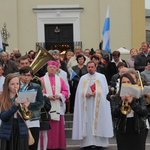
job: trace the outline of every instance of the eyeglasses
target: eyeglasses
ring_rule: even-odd
[[[22,65],[27,65],[31,63],[28,62],[23,63],[25,62],[23,62],[19,63]]]
[[[120,57],[117,55],[111,55],[114,57]]]
[[[31,77],[33,75],[29,74],[20,74],[23,76],[27,77]]]

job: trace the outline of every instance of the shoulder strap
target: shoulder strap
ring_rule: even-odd
[[[20,116],[26,125],[28,129],[29,128],[26,122],[23,118],[22,114],[18,111],[17,112]]]

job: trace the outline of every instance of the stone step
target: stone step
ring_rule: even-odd
[[[66,139],[67,138],[72,138],[72,128],[65,128]]]
[[[66,114],[65,115],[65,128],[66,138],[71,138],[72,136],[72,132],[73,118],[73,114],[68,113]]]
[[[67,146],[68,147],[79,147],[80,143],[80,141],[78,140],[73,140],[70,138],[66,138]]]
[[[65,117],[65,121],[73,121],[73,114],[67,113],[66,113],[64,117]]]
[[[65,128],[72,128],[73,126],[73,121],[65,121]]]

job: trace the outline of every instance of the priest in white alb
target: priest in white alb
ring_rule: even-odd
[[[86,75],[82,76],[79,82],[78,87],[76,92],[75,103],[74,111],[73,126],[72,139],[75,140],[80,140],[80,146],[81,148],[90,149],[95,148],[95,147],[99,149],[102,147],[107,147],[109,144],[109,140],[107,139],[113,137],[113,130],[112,119],[111,114],[110,103],[106,98],[106,96],[108,92],[108,87],[105,76],[102,74],[96,72],[96,64],[92,61],[91,61],[87,63],[87,69],[88,73]]]

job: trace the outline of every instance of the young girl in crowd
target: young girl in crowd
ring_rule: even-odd
[[[125,73],[120,79],[120,88],[118,94],[115,98],[111,100],[112,114],[115,119],[116,119],[116,123],[115,127],[116,131],[116,137],[118,150],[145,150],[145,145],[147,133],[146,124],[145,122],[147,114],[146,103],[144,98],[142,97],[138,99],[134,98],[132,95],[132,93],[128,93],[124,96],[120,97],[120,93],[121,89],[123,83],[131,85],[136,84],[133,78],[129,73]],[[126,109],[126,107],[129,111],[131,107],[131,110],[126,115],[123,111],[123,108],[121,112],[121,108],[123,107],[123,102],[124,102],[129,105],[128,109],[126,106],[125,111],[127,111]]]
[[[2,96],[0,103],[0,118],[2,121],[1,127],[0,130],[1,147],[0,149],[3,150],[28,150],[28,130],[26,124],[25,124],[23,119],[21,118],[17,112],[19,109],[19,105],[16,100],[16,96],[18,91],[20,87],[20,83],[19,78],[17,75],[12,74],[8,74],[5,79],[3,87],[3,91]],[[27,103],[29,103],[28,101]]]

